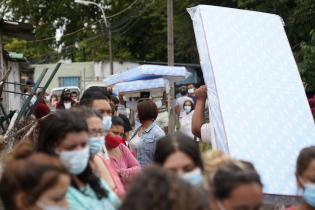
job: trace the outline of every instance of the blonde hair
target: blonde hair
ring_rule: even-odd
[[[202,154],[203,161],[204,165],[204,170],[205,174],[211,174],[213,173],[221,166],[232,161],[232,159],[227,155],[221,151],[217,150],[209,150]]]
[[[233,161],[232,160],[228,155],[227,155],[223,152],[219,150],[208,150],[202,154],[202,158],[204,165],[204,173],[205,179],[204,187],[209,190],[209,180],[211,180],[211,178],[215,173],[217,169]]]

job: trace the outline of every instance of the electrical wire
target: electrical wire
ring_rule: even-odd
[[[107,17],[106,18],[110,19],[115,17],[119,15],[124,13],[124,12],[128,10],[140,0],[136,0],[129,5],[129,6],[118,12],[114,14]],[[52,37],[49,37],[37,40],[31,41],[26,41],[32,43],[40,42],[44,41],[55,40],[56,37],[54,36],[50,36]],[[85,27],[83,27],[77,30],[63,35],[62,37],[67,37],[75,34],[88,28]],[[92,23],[93,24],[98,23],[96,22],[100,22],[104,19],[100,19]]]
[[[138,19],[130,25],[127,29],[122,32],[119,32],[119,35],[123,35],[127,33],[129,30],[133,28],[140,19]]]
[[[54,36],[50,36],[52,37],[49,37],[37,40],[31,41],[26,41],[29,43],[35,43],[45,41],[51,40],[55,40],[57,38]],[[83,27],[75,31],[68,33],[65,34],[61,37],[67,37],[73,35],[77,33],[85,30],[89,28],[86,27]],[[91,25],[95,24],[101,20],[97,20],[99,21],[96,21],[92,23],[91,24]]]
[[[78,42],[86,42],[94,40],[100,37],[101,36],[100,34],[92,37],[90,37],[85,39]],[[46,58],[48,56],[56,56],[60,54],[60,53],[57,52],[57,51],[53,51],[49,53],[45,53]],[[63,50],[67,50],[71,49],[69,50],[76,48],[76,44],[73,44],[68,46],[62,47],[64,48],[61,50],[65,51]],[[41,63],[40,61],[39,63]]]
[[[107,17],[109,19],[111,19],[121,14],[122,14],[129,9],[136,3],[140,0],[135,0],[134,2],[129,5],[129,6],[122,10],[114,14]]]
[[[129,30],[135,26],[138,21],[139,23],[140,18],[148,9],[155,1],[156,0],[153,0],[144,8],[145,9],[140,12],[139,13],[138,18],[137,16],[135,20],[134,18],[134,22],[130,24],[126,24],[126,25],[118,29],[114,30],[111,31],[114,33],[118,33],[118,31],[120,35],[122,35],[129,31]],[[127,29],[125,30],[124,29],[127,27]],[[120,31],[124,30],[123,32]]]

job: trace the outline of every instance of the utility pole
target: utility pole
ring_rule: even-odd
[[[91,5],[93,5],[97,7],[101,10],[105,25],[105,29],[109,30],[108,31],[108,38],[109,52],[110,70],[110,74],[113,75],[113,62],[112,45],[112,36],[111,32],[110,23],[106,17],[104,9],[101,5],[91,1],[79,0],[75,0],[75,3],[81,4],[86,6]]]
[[[112,36],[110,22],[106,23],[108,24],[108,40],[109,52],[110,68],[110,75],[113,75],[114,74],[113,69],[113,60],[112,45]]]
[[[167,34],[168,60],[168,66],[174,66],[174,44],[173,25],[173,0],[167,0]],[[168,106],[169,110],[169,121],[168,130],[171,134],[175,132],[176,118],[174,106],[175,90],[175,85],[174,83],[170,83],[169,98],[169,102]]]

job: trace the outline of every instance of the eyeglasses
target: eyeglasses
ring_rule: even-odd
[[[103,136],[105,135],[105,133],[103,129],[90,129],[88,133],[90,137]]]

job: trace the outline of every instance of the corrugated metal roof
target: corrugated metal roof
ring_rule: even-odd
[[[8,36],[22,39],[30,41],[35,40],[35,36],[33,32],[34,28],[31,24],[24,23],[20,22],[13,22],[5,20],[1,18],[0,21],[0,30],[1,30],[3,34]]]

